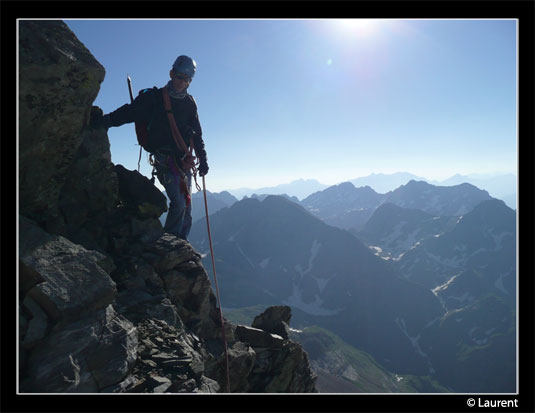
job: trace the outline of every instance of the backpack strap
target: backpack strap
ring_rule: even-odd
[[[193,146],[189,150],[177,127],[173,114],[171,107],[170,99],[168,94],[167,87],[164,86],[162,89],[162,93],[163,97],[164,105],[169,121],[174,140],[179,150],[181,150],[186,154],[192,155]]]
[[[162,89],[162,94],[164,103],[164,107],[168,117],[173,137],[178,149],[184,151],[184,158],[188,156],[193,158],[193,151],[194,147],[193,143],[193,139],[190,140],[190,150],[187,146],[179,131],[175,121],[171,107],[171,104],[166,85]],[[201,189],[197,182],[197,176],[196,178],[197,170],[194,163],[191,169],[197,190],[200,191]]]

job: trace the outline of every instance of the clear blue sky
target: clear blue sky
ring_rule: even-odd
[[[95,104],[107,114],[129,101],[126,77],[130,73],[135,90],[167,84],[173,60],[182,53],[193,57],[197,63],[197,73],[189,89],[197,101],[210,169],[205,181],[212,192],[243,187],[256,188],[312,178],[326,184],[334,184],[374,173],[408,172],[430,179],[445,179],[455,174],[517,172],[517,20],[287,20],[238,20],[64,20],[107,71]],[[138,150],[134,127],[130,124],[108,130],[113,162],[137,170]],[[149,177],[151,169],[144,156],[141,172]]]

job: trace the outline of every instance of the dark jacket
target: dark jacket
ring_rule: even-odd
[[[176,145],[173,138],[167,115],[164,108],[162,93],[161,89],[155,87],[141,91],[131,104],[126,104],[105,116],[108,126],[120,126],[126,123],[146,123],[151,144],[146,148],[150,152],[161,151],[167,153],[174,153],[179,160],[184,154]],[[202,163],[207,161],[204,142],[202,138],[202,131],[198,116],[196,103],[193,97],[186,93],[183,99],[170,98],[172,109],[176,124],[188,148],[192,138],[196,155]]]

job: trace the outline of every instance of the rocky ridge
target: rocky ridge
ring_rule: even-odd
[[[216,393],[226,391],[225,355],[217,302],[200,256],[190,244],[164,232],[158,218],[166,209],[165,196],[137,172],[112,163],[106,131],[89,129],[89,119],[101,108],[91,107],[106,71],[62,21],[20,21],[20,80],[19,251],[18,274],[19,296],[19,392],[24,393]],[[286,335],[291,317],[290,307],[269,307],[251,326],[234,325],[225,320],[224,328],[228,349],[230,391],[238,393],[284,393],[317,392],[306,352]]]

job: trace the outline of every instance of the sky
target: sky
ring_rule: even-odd
[[[376,19],[241,19],[139,20],[63,20],[105,69],[106,75],[94,104],[108,114],[129,101],[127,75],[131,76],[135,95],[141,89],[165,85],[169,79],[169,71],[176,57],[183,54],[191,56],[197,62],[197,72],[189,88],[197,103],[210,170],[206,178],[207,189],[213,192],[246,187],[258,188],[286,183],[299,179],[315,179],[324,184],[332,185],[375,173],[409,172],[432,180],[444,180],[456,174],[517,173],[517,21],[513,19],[478,20]],[[113,163],[137,170],[139,151],[133,123],[108,130]],[[151,169],[144,151],[140,172],[150,178]]]

